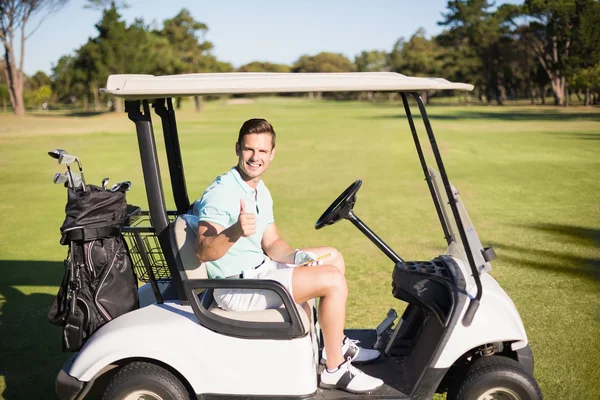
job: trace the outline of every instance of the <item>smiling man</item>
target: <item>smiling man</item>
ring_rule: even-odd
[[[337,388],[358,393],[372,392],[383,384],[381,380],[365,374],[353,366],[352,362],[369,362],[379,357],[380,351],[360,348],[343,334],[345,320],[347,289],[344,273],[344,261],[340,252],[331,247],[320,247],[304,249],[294,249],[280,237],[274,221],[272,198],[261,177],[267,170],[275,155],[276,136],[272,125],[264,119],[250,119],[242,125],[235,148],[239,163],[226,173],[216,178],[203,195],[194,205],[193,213],[198,216],[197,259],[207,265],[208,277],[226,279],[266,279],[279,281],[287,290],[298,305],[316,297],[320,298],[318,316],[324,339],[323,357],[327,366],[321,374],[320,386],[330,389]],[[268,290],[221,289],[214,292],[215,301],[222,309],[238,311],[260,310],[282,307],[282,300],[276,293]],[[329,254],[325,263],[317,262],[315,258]]]

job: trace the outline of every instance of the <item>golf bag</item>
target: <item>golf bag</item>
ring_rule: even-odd
[[[69,188],[65,220],[61,228],[61,244],[69,246],[67,259],[64,260],[65,271],[59,291],[48,313],[48,319],[52,323],[63,327],[62,347],[64,351],[77,351],[94,332],[109,321],[125,313],[139,308],[137,281],[126,244],[121,234],[121,228],[125,222],[127,205],[124,192],[112,192],[93,185],[86,185],[86,191],[76,188]]]

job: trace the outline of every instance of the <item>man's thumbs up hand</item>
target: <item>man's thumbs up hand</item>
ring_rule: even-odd
[[[244,200],[240,199],[240,212],[237,223],[240,236],[248,237],[256,233],[256,216],[251,213],[246,213],[245,204]]]

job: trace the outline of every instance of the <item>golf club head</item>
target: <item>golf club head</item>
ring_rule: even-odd
[[[74,163],[78,161],[78,159],[76,156],[68,154],[69,153],[64,152],[59,155],[58,159],[59,164],[63,165],[66,164],[70,164]]]
[[[129,181],[122,181],[124,182],[119,182],[112,186],[110,190],[111,192],[122,191],[120,192],[125,192],[129,190],[131,186],[131,182]]]
[[[69,154],[63,149],[58,149],[58,148],[48,152],[48,155],[55,159],[59,159],[60,155],[63,154]]]
[[[55,184],[64,184],[68,182],[69,180],[67,175],[62,173],[57,173],[54,175],[53,182]]]
[[[82,186],[82,179],[80,175],[73,173],[72,174],[72,187],[75,188]]]

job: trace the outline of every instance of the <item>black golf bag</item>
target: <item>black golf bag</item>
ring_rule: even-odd
[[[65,272],[59,291],[48,313],[48,319],[52,323],[63,327],[62,347],[64,351],[77,351],[94,332],[109,321],[125,313],[139,308],[137,281],[126,244],[121,234],[121,228],[125,222],[127,205],[124,192],[112,192],[93,185],[86,185],[86,192],[79,188],[68,188],[68,201],[65,209],[66,217],[61,229],[61,244],[69,246],[67,259],[64,260]]]

